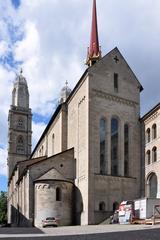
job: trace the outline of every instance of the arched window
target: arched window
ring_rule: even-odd
[[[152,139],[155,139],[157,136],[157,128],[156,124],[153,124],[152,129]]]
[[[149,149],[146,153],[146,163],[149,164],[151,163],[151,160],[150,151]]]
[[[119,208],[119,203],[118,202],[114,202],[113,205],[113,212]]]
[[[148,178],[147,181],[147,197],[154,198],[158,197],[157,196],[157,177],[155,173],[151,173]]]
[[[103,117],[101,120],[100,118],[100,133],[99,131],[100,137],[100,174],[106,174],[106,121]]]
[[[146,143],[149,143],[150,141],[150,128],[148,128],[146,132]]]
[[[52,138],[52,155],[54,155],[54,151],[55,151],[54,147],[55,137],[53,133]]]
[[[124,127],[124,175],[127,176],[129,175],[129,128],[128,124],[125,124]]]
[[[104,202],[100,202],[99,205],[99,211],[105,211],[105,203]]]
[[[17,127],[21,129],[25,127],[24,126],[23,119],[21,118],[18,119]]]
[[[42,155],[43,157],[43,152],[44,148],[42,145]]]
[[[24,140],[22,136],[19,136],[17,139],[17,148],[16,148],[18,153],[23,154],[24,152]]]
[[[153,147],[152,152],[152,162],[156,162],[157,160],[157,148],[155,147]]]
[[[112,118],[111,123],[111,174],[115,176],[118,175],[118,120],[116,118]]]
[[[56,201],[61,201],[62,197],[62,193],[60,188],[58,186],[56,189]]]

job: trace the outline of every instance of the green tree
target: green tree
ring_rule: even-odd
[[[2,191],[0,193],[0,224],[8,222],[7,221],[7,193]]]

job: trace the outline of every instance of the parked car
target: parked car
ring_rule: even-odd
[[[42,227],[48,227],[49,226],[58,227],[58,221],[53,217],[48,217],[43,220],[42,221]]]

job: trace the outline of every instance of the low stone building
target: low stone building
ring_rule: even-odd
[[[60,97],[60,103],[43,133],[29,158],[26,151],[28,144],[31,134],[31,128],[26,128],[19,130],[18,124],[19,118],[14,118],[9,117],[9,126],[15,126],[9,128],[12,133],[12,141],[9,137],[9,151],[8,155],[9,177],[8,221],[14,225],[28,226],[32,225],[41,226],[41,221],[46,217],[55,217],[59,219],[59,225],[66,225],[79,224],[83,225],[100,223],[111,214],[122,200],[138,198],[143,195],[143,181],[144,177],[142,169],[141,138],[140,109],[140,93],[143,89],[137,78],[118,49],[115,48],[102,58],[98,40],[98,36],[96,12],[96,2],[93,0],[93,16],[90,49],[89,49],[86,62],[88,67],[72,91],[67,86],[62,89],[62,93]],[[29,105],[21,107],[20,103],[29,95],[24,91],[20,101],[13,101],[11,108],[21,109],[22,119],[23,124],[29,124],[25,120],[25,113],[29,111]],[[21,80],[24,78],[21,73],[18,79],[17,92],[21,93]],[[14,112],[17,116],[20,112]],[[16,160],[12,161],[13,155]],[[21,151],[18,147],[20,143]],[[29,132],[28,136],[25,129]],[[17,140],[21,137],[21,141]]]

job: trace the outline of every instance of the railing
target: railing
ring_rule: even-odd
[[[154,205],[153,208],[153,214],[152,225],[155,225],[156,223],[156,219],[159,219],[160,222],[160,205]]]

